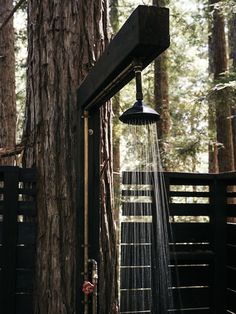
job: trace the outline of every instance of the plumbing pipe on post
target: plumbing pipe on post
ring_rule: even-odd
[[[88,281],[88,111],[84,111],[83,118],[84,116],[84,281]],[[84,314],[88,314],[88,298],[87,294],[84,294]]]

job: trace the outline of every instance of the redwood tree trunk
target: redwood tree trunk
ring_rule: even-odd
[[[232,132],[231,119],[230,121],[231,113],[231,108],[230,103],[231,102],[227,101],[228,97],[228,91],[225,87],[225,89],[215,90],[213,94],[212,99],[215,105],[216,125],[216,129],[218,148],[218,167],[220,172],[230,171],[234,169],[233,151]],[[226,48],[225,27],[224,17],[223,16],[217,7],[215,7],[213,12],[212,29],[210,41],[210,52],[211,50],[210,59],[210,68],[213,75],[215,84],[219,83],[224,76],[224,73],[227,69],[227,52]],[[209,0],[211,5],[215,4],[219,2],[218,0]]]
[[[14,148],[15,144],[16,136],[16,110],[15,87],[15,66],[14,43],[14,36],[13,19],[11,19],[3,28],[0,32],[0,123],[0,148]],[[2,24],[11,11],[13,7],[13,0],[1,0],[0,9],[0,25]],[[14,157],[2,158],[0,156],[0,165],[14,165]]]
[[[114,197],[115,215],[115,219],[118,226],[119,218],[120,193],[120,132],[121,134],[119,117],[120,115],[120,93],[118,92],[112,99],[112,103],[113,117],[112,122],[113,126],[112,130],[113,148],[113,170],[114,192]],[[110,6],[110,23],[112,28],[113,36],[118,32],[119,28],[119,17],[118,4],[119,6],[118,0],[109,0]]]
[[[112,146],[111,137],[107,136],[111,131],[111,124],[107,122],[111,119],[112,112],[111,107],[107,105],[101,109],[101,165],[105,165],[105,171],[102,171],[101,184],[101,219],[100,224],[101,228],[100,239],[100,275],[99,273],[100,281],[99,287],[100,303],[99,314],[116,313],[118,305],[117,298],[118,294],[117,287],[117,246],[115,226],[115,214],[113,204],[112,190],[113,184],[113,168],[111,156],[112,156]]]
[[[29,49],[28,66],[27,111],[27,122],[26,126],[27,146],[24,157],[26,166],[36,166],[38,182],[37,189],[38,227],[37,248],[37,273],[35,307],[35,313],[42,314],[71,314],[76,312],[76,270],[77,264],[75,251],[77,242],[76,235],[76,151],[78,140],[76,136],[77,122],[77,87],[102,52],[107,41],[107,5],[106,0],[28,0],[29,21],[28,26]],[[103,183],[106,203],[110,205],[111,185]],[[107,117],[105,128],[107,128],[106,137],[110,139],[109,117]],[[111,287],[105,286],[105,293]]]

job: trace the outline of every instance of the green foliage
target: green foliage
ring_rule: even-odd
[[[193,0],[189,1],[185,0],[169,0],[170,18],[171,45],[168,51],[169,96],[171,120],[171,134],[165,145],[168,150],[168,154],[162,157],[163,161],[171,169],[178,171],[207,171],[207,153],[209,141],[208,122],[208,110],[207,93],[210,88],[208,74],[208,32],[207,1]],[[143,82],[144,102],[149,105],[154,103],[154,93],[153,81],[154,73],[153,64],[143,72]],[[120,28],[135,7],[140,4],[153,4],[149,1],[121,0],[118,3]],[[121,92],[121,111],[125,110],[133,104],[135,100],[135,89],[134,82],[130,82]],[[127,133],[122,135],[127,140]]]

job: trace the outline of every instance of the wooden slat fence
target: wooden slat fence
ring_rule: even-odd
[[[200,314],[212,313],[217,314],[229,313],[236,314],[236,173],[222,174],[218,175],[173,173],[165,173],[165,181],[167,192],[170,215],[170,223],[173,234],[174,241],[170,242],[171,256],[172,288],[175,301],[174,306],[169,313]],[[0,314],[33,314],[33,299],[35,255],[36,218],[35,199],[35,171],[31,169],[21,169],[17,167],[0,167]],[[140,173],[138,179],[144,185],[146,189],[133,190],[127,187],[131,182],[127,173],[123,177],[123,195],[121,227],[120,282],[120,297],[121,313],[151,313],[143,301],[150,299],[149,281],[151,260],[150,235],[148,231],[153,204],[145,201],[152,193],[147,177]],[[138,228],[145,222],[143,238],[137,244],[132,228]],[[136,265],[128,265],[129,256],[137,256],[137,251],[142,252],[143,260],[136,260]],[[137,304],[137,308],[125,309],[127,298]],[[133,288],[130,281],[126,279],[138,278]],[[135,220],[141,213],[146,221]],[[127,200],[130,196],[135,198],[135,203]]]
[[[174,241],[170,240],[172,283],[172,288],[174,299],[174,307],[169,310],[170,313],[200,314],[211,313],[217,314],[230,313],[236,313],[236,223],[236,173],[215,175],[207,174],[165,173],[164,175],[168,201],[170,224]],[[147,292],[145,281],[145,276],[142,272],[142,268],[135,268],[136,276],[139,272],[140,281],[138,289],[131,288],[127,282],[127,278],[135,276],[133,266],[127,264],[130,256],[135,256],[137,250],[144,252],[145,258],[142,262],[146,267],[151,265],[150,246],[149,239],[144,239],[145,245],[134,246],[127,243],[127,233],[130,233],[130,244],[132,240],[132,231],[135,223],[128,218],[140,214],[140,210],[137,204],[142,202],[144,195],[148,196],[152,193],[151,188],[147,191],[148,176],[143,173],[123,173],[123,177],[121,229],[120,296],[121,313],[151,313],[148,307],[136,309],[127,307],[126,299],[132,294],[133,301],[138,300]],[[136,176],[138,182],[146,186],[136,191],[130,187]],[[152,204],[146,202],[144,218],[151,215]],[[134,204],[129,200],[129,196],[136,196]],[[135,226],[142,225],[143,221],[137,221]]]
[[[227,285],[226,283],[227,288],[226,293],[226,307],[227,313],[234,314],[236,313],[236,175],[231,173],[221,175],[221,179],[225,185],[225,192],[226,214],[226,271]]]
[[[33,291],[35,256],[36,214],[35,205],[35,171],[31,169],[23,169],[16,167],[0,167],[0,310],[1,314],[33,314]]]

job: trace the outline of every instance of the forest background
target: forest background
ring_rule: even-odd
[[[110,23],[109,33],[114,35],[135,7],[140,4],[167,6],[170,10],[171,45],[167,52],[161,55],[143,74],[144,100],[148,105],[152,105],[162,114],[158,127],[163,166],[166,171],[221,172],[235,170],[236,150],[236,93],[236,0],[219,0],[138,1],[110,0],[108,9],[106,0],[54,1],[50,0],[18,0],[21,6],[14,15],[14,29],[12,19],[5,23],[6,18],[16,4],[9,0],[1,0],[0,12],[0,165],[21,165],[23,159],[25,167],[37,167],[37,200],[38,216],[37,259],[37,313],[73,313],[76,306],[76,289],[72,289],[77,283],[77,270],[82,254],[77,248],[78,238],[82,232],[77,224],[82,201],[77,196],[77,179],[75,151],[78,142],[77,133],[78,123],[75,119],[77,110],[76,101],[76,91],[79,85],[104,49],[108,42],[107,27]],[[112,161],[110,150],[110,130],[109,123],[111,106],[102,106],[99,124],[101,133],[100,164],[103,170],[100,179],[100,215],[101,219],[100,250],[101,255],[100,272],[101,277],[99,291],[102,296],[108,303],[101,304],[100,313],[111,313],[115,305],[116,293],[116,245],[112,198]],[[135,84],[131,83],[113,98],[113,127],[114,179],[119,181],[120,165],[130,162],[124,158],[129,147],[129,134],[118,121],[118,115],[135,101]],[[79,173],[80,180],[83,181],[83,174]],[[26,9],[28,6],[28,23]],[[109,13],[110,21],[106,21]]]
[[[234,0],[225,1],[183,0],[176,1],[162,0],[160,5],[170,7],[170,25],[171,45],[167,52],[145,70],[143,75],[144,99],[146,103],[155,107],[162,115],[159,125],[160,144],[164,169],[170,171],[213,172],[219,171],[219,158],[221,171],[229,171],[234,170],[236,129],[235,124],[235,70],[236,58],[235,45],[236,5]],[[27,46],[27,19],[26,7],[24,3],[16,12],[14,20],[15,35],[16,77],[16,95],[17,113],[16,140],[19,145],[22,141],[22,137],[24,125],[26,88]],[[114,159],[115,172],[119,173],[120,165],[129,162],[125,159],[128,140],[126,129],[121,127],[118,118],[120,113],[131,105],[135,98],[134,83],[132,82],[113,98],[114,117],[113,122],[113,133]],[[155,1],[123,0],[110,0],[110,20],[112,37],[116,33],[137,5],[143,4],[150,5],[155,4]],[[1,145],[1,150],[6,146],[12,145]]]

